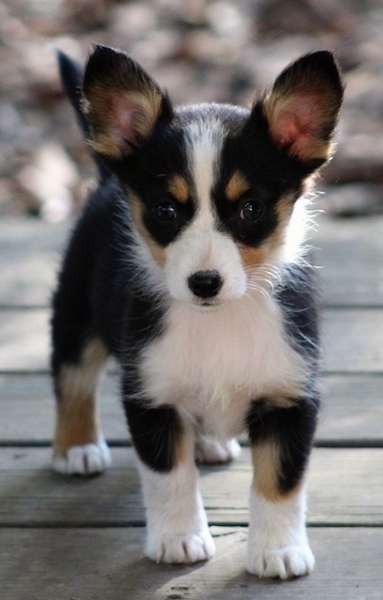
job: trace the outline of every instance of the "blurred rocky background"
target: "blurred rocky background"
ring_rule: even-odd
[[[324,173],[319,188],[329,190],[324,201],[325,208],[336,215],[348,216],[383,212],[383,3],[379,0],[228,0],[155,0],[141,1],[95,0],[0,0],[0,215],[28,214],[57,222],[79,212],[94,177],[94,170],[70,107],[62,93],[55,60],[55,48],[62,49],[80,62],[84,61],[93,43],[113,45],[129,52],[168,90],[173,100],[179,103],[216,100],[250,105],[256,93],[260,93],[289,62],[306,52],[327,48],[335,52],[343,69],[347,86],[345,104],[340,123],[337,154]]]

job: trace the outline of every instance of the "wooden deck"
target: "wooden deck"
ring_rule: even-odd
[[[187,567],[156,565],[143,557],[144,515],[137,475],[117,394],[117,384],[111,371],[104,381],[103,424],[114,458],[112,469],[101,477],[85,480],[59,477],[50,468],[50,442],[53,424],[53,404],[48,373],[48,304],[59,256],[57,250],[63,246],[66,235],[65,228],[34,221],[0,221],[0,407],[0,600],[223,600],[227,599],[288,600],[383,600],[383,517],[383,218],[369,217],[352,220],[332,220],[322,214],[318,233],[314,235],[315,262],[325,266],[320,270],[325,301],[323,327],[324,352],[322,377],[324,405],[309,474],[309,533],[317,561],[316,571],[309,577],[284,583],[260,581],[245,572],[244,562],[250,470],[248,449],[244,448],[242,459],[228,467],[201,469],[201,485],[217,549],[216,557],[208,563]]]

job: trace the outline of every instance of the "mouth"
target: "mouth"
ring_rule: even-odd
[[[193,309],[205,312],[217,310],[223,307],[228,302],[220,301],[217,299],[204,299],[198,300],[196,299],[190,304]]]

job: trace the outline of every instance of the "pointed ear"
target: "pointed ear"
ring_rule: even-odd
[[[306,55],[289,66],[280,74],[271,90],[262,101],[263,113],[267,120],[271,136],[278,147],[284,149],[291,155],[303,161],[316,161],[318,166],[326,161],[331,154],[332,146],[331,141],[343,96],[343,87],[339,71],[331,53],[326,51],[321,51]]]
[[[91,129],[91,142],[94,150],[98,153],[112,159],[119,159],[132,153],[136,147],[150,135],[159,119],[165,116],[171,117],[172,109],[168,97],[142,68],[124,53],[105,46],[96,46],[95,50],[89,59],[85,70],[83,86],[83,108]]]

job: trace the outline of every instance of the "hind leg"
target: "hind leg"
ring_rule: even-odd
[[[236,459],[240,455],[241,451],[240,445],[234,438],[223,441],[218,441],[207,436],[201,434],[197,436],[195,447],[195,455],[196,459],[199,464],[208,464],[215,465],[228,463]]]
[[[108,355],[106,348],[100,340],[94,339],[87,342],[75,360],[70,361],[56,358],[59,354],[56,343],[53,360],[54,368],[54,383],[56,395],[56,426],[53,449],[53,465],[56,471],[67,474],[90,475],[100,473],[110,465],[110,453],[103,436],[99,421],[97,398],[97,391],[100,375]]]

